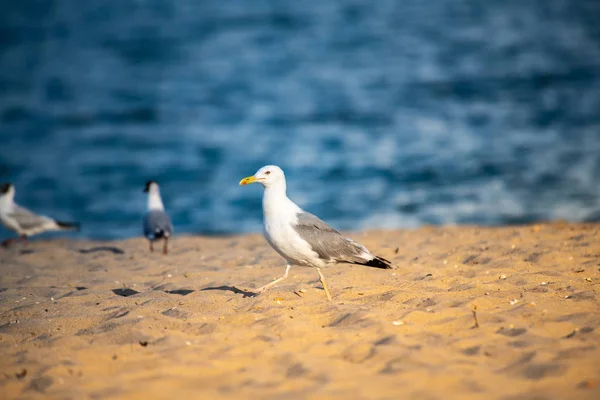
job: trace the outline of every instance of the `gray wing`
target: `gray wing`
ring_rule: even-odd
[[[369,260],[367,255],[371,255],[366,248],[353,240],[345,238],[337,231],[313,214],[306,212],[297,213],[298,224],[293,226],[295,230],[303,240],[309,243],[313,251],[317,253],[321,259],[332,261],[355,263],[363,263]]]
[[[21,229],[26,231],[33,230],[40,228],[47,225],[54,225],[55,221],[48,217],[42,215],[38,215],[18,205],[14,204],[12,210],[7,215],[15,220],[18,224]]]
[[[170,218],[165,211],[157,210],[152,210],[145,215],[144,222],[144,235],[149,239],[158,239],[171,236],[173,229]]]

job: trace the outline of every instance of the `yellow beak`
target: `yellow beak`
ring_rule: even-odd
[[[242,179],[239,183],[239,185],[245,185],[257,182],[257,179],[253,176],[249,176],[247,177]]]

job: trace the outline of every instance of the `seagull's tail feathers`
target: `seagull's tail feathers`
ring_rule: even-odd
[[[381,257],[376,256],[371,260],[364,262],[359,263],[363,265],[376,268],[385,269],[392,269],[393,267],[390,261],[387,260]]]
[[[154,239],[161,239],[167,237],[167,239],[170,235],[170,233],[169,231],[165,229],[157,228],[154,232],[154,236],[153,234]]]
[[[57,226],[62,230],[79,231],[81,226],[80,223],[76,222],[69,222],[55,221]]]

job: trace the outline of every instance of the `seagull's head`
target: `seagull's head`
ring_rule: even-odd
[[[9,183],[4,183],[0,185],[0,194],[4,196],[4,195],[9,194],[14,194],[15,191],[14,186],[13,184]]]
[[[241,185],[245,185],[253,183],[260,183],[266,188],[283,183],[285,185],[285,175],[282,169],[277,166],[273,165],[268,165],[261,168],[252,176],[247,177],[243,179],[238,183]]]
[[[15,191],[14,185],[10,183],[2,183],[4,184],[0,184],[0,207],[4,207],[10,205],[14,201]]]
[[[147,181],[143,192],[153,194],[159,192],[159,187],[157,182],[152,180],[148,180],[150,181]]]

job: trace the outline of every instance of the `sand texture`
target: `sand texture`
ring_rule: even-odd
[[[224,238],[174,237],[171,254],[149,253],[145,239],[110,242],[61,240],[35,241],[0,250],[0,398],[105,399],[116,398],[289,399],[553,399],[600,399],[600,225],[557,223],[531,226],[492,228],[467,227],[425,228],[414,230],[357,232],[350,235],[397,266],[393,271],[343,264],[323,271],[335,301],[328,302],[314,269],[293,267],[289,279],[257,298],[246,292],[282,275],[286,265],[259,234]]]

